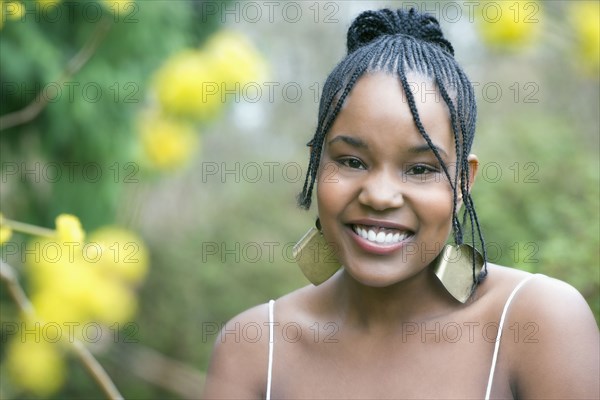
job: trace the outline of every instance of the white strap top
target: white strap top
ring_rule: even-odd
[[[269,302],[269,344],[268,363],[267,384],[266,399],[270,400],[270,396],[272,375],[273,352],[273,348],[274,342],[273,343],[274,329],[273,307],[275,301],[271,299]]]
[[[495,369],[497,361],[502,333],[505,319],[510,305],[516,294],[523,285],[535,275],[530,275],[523,279],[513,290],[506,301],[500,319],[490,370],[486,392],[485,396],[485,400],[489,400],[492,386]],[[274,336],[274,319],[273,315],[274,307],[274,300],[270,300],[268,304],[269,310],[269,342],[268,365],[267,379],[266,400],[271,400],[271,391],[272,375]]]
[[[495,346],[488,381],[488,383],[485,396],[485,400],[489,400],[492,386],[493,380],[500,344],[505,318],[507,314],[508,309],[514,297],[520,288],[529,280],[536,275],[529,275],[518,284],[513,290],[507,300],[504,306],[501,316],[499,324],[497,336],[495,342]]]

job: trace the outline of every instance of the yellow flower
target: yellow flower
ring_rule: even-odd
[[[11,227],[5,224],[3,215],[0,212],[0,246],[5,243],[10,239],[12,235],[12,231]]]
[[[31,301],[39,316],[44,321],[66,326],[67,323],[78,324],[75,329],[76,337],[80,338],[80,329],[84,324],[95,321],[108,325],[118,322],[125,322],[135,314],[137,303],[133,290],[118,280],[101,272],[98,268],[100,266],[90,263],[82,263],[71,268],[56,268],[54,279],[46,282],[46,286],[38,289],[31,297]]]
[[[37,0],[37,1],[42,7],[46,7],[55,6],[61,3],[63,1],[61,0]]]
[[[115,280],[102,279],[95,283],[92,294],[88,300],[89,309],[93,313],[94,319],[107,325],[111,325],[115,323],[123,323],[129,321],[135,314],[137,307],[137,302],[132,290]]]
[[[102,0],[102,3],[109,9],[113,10],[117,12],[124,9],[130,4],[135,3],[135,1],[133,0]]]
[[[582,63],[582,68],[597,78],[600,70],[600,3],[596,1],[576,1],[570,3],[570,21],[576,35],[578,54]]]
[[[49,343],[45,340],[42,332],[37,332],[40,334],[36,337],[34,333],[28,333],[25,341],[20,338],[11,341],[7,349],[6,361],[7,365],[7,369],[13,383],[40,397],[47,397],[53,394],[62,386],[65,376],[65,366],[57,347],[53,343]],[[28,327],[28,332],[32,332],[34,328]]]
[[[168,60],[158,71],[154,79],[154,85],[160,105],[167,113],[186,118],[201,120],[206,120],[216,117],[221,110],[223,105],[220,93],[219,73],[214,64],[205,54],[197,50],[187,50],[177,54]]]
[[[192,156],[196,150],[198,143],[198,136],[193,130],[189,124],[165,117],[151,116],[145,116],[141,122],[139,132],[143,151],[151,166],[157,169],[168,170],[172,170],[185,164]]]
[[[27,247],[30,251],[27,255],[27,273],[31,283],[31,293],[32,303],[38,314],[43,320],[60,323],[67,322],[84,322],[89,320],[94,316],[90,310],[91,296],[97,295],[95,288],[102,277],[95,265],[85,260],[82,254],[83,248],[82,243],[63,243],[46,238],[28,243]]]
[[[123,322],[134,315],[137,305],[133,289],[126,284],[140,282],[147,269],[147,252],[142,242],[132,233],[114,228],[101,228],[87,245],[68,245],[44,238],[27,245],[32,254],[28,254],[26,270],[31,281],[31,302],[42,320],[59,324],[72,323],[84,324],[95,320],[109,325],[115,322]],[[109,244],[107,240],[112,240],[114,244]]]
[[[231,30],[222,30],[210,38],[206,45],[206,51],[208,56],[212,58],[223,81],[228,84],[228,90],[234,89],[237,83],[240,88],[247,83],[254,82],[261,82],[266,79],[267,71],[267,65],[263,58],[246,36]]]
[[[102,273],[106,273],[118,280],[133,284],[140,283],[146,275],[148,268],[148,252],[142,240],[133,232],[114,226],[106,226],[95,231],[90,235],[88,248],[92,251],[92,244],[94,247],[93,251],[97,251],[101,248],[101,257],[98,263],[98,268]]]
[[[5,11],[7,12],[6,19],[16,20],[22,18],[25,12],[25,6],[21,2],[15,1],[7,1],[6,5],[2,5],[0,12],[1,13]]]
[[[534,42],[538,36],[540,29],[540,23],[541,19],[539,13],[541,5],[539,1],[535,0],[507,0],[503,1],[484,1],[477,15],[478,26],[484,42],[492,47],[504,49],[516,49],[525,47]]]
[[[24,260],[27,267],[26,271],[30,278],[33,290],[38,290],[49,285],[55,285],[54,281],[62,282],[62,274],[69,274],[70,269],[75,267],[72,265],[80,261],[81,245],[76,245],[71,243],[67,245],[63,242],[54,239],[43,237],[45,238],[34,238],[25,245]]]
[[[76,333],[76,337],[79,338],[79,332],[81,325],[91,321],[91,313],[89,310],[89,304],[83,304],[81,298],[73,298],[60,291],[62,289],[51,285],[36,292],[31,295],[31,302],[39,318],[47,323],[58,324],[61,326],[69,327],[67,324],[73,324]],[[88,289],[94,289],[87,285],[84,286]]]
[[[5,20],[17,20],[22,18],[25,12],[25,7],[21,2],[13,1],[3,2],[5,1],[0,1],[0,29],[2,29]]]
[[[76,242],[80,243],[84,240],[85,233],[82,229],[81,224],[79,220],[76,216],[68,214],[60,214],[56,219],[56,229],[59,241],[66,242]]]
[[[45,10],[47,9],[43,7],[49,7],[56,6],[62,2],[62,0],[36,0],[37,2],[42,8],[41,10]]]
[[[0,226],[0,245],[1,245],[7,242],[11,238],[12,234],[12,230],[9,226],[3,225],[4,226]]]

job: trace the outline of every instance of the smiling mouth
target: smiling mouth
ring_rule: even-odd
[[[354,224],[350,226],[356,234],[367,241],[377,244],[396,244],[401,242],[412,236],[413,233],[408,231],[401,231],[397,229],[374,226],[360,225]]]

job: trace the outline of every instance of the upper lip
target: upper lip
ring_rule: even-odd
[[[360,225],[378,227],[393,229],[396,229],[402,231],[408,231],[413,232],[410,228],[392,221],[373,219],[368,218],[359,219],[353,220],[348,224],[353,225]]]

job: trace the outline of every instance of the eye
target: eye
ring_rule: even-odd
[[[352,169],[366,169],[366,168],[363,162],[356,158],[350,157],[348,158],[343,158],[338,160],[338,163],[344,166],[348,167]]]
[[[412,175],[421,175],[439,172],[438,169],[431,166],[422,164],[418,164],[410,167],[407,172],[407,174]]]

